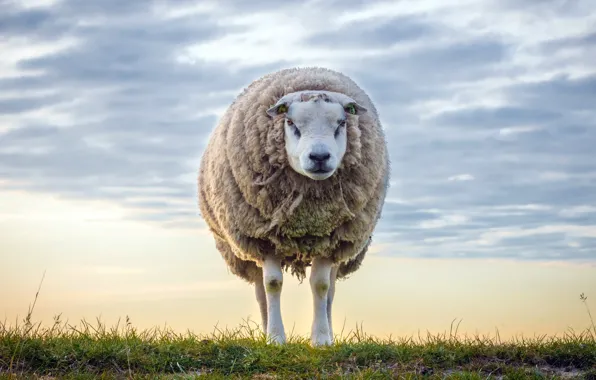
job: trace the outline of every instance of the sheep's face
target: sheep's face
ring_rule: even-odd
[[[323,180],[332,176],[340,165],[347,148],[347,134],[346,129],[348,114],[361,114],[367,110],[352,99],[343,94],[319,91],[304,91],[286,95],[266,112],[271,116],[284,115],[285,147],[289,163],[293,170],[314,180]]]

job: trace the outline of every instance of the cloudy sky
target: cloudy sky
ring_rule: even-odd
[[[406,262],[424,272],[431,265],[444,265],[444,280],[464,263],[472,268],[518,263],[546,282],[568,278],[569,291],[560,296],[576,298],[576,290],[596,289],[594,266],[596,259],[596,59],[596,12],[591,1],[521,0],[322,1],[288,2],[268,1],[102,0],[0,0],[0,245],[4,275],[4,296],[14,300],[5,315],[22,314],[22,299],[31,293],[45,268],[47,285],[57,299],[103,294],[106,307],[122,314],[114,300],[119,296],[159,295],[161,301],[220,291],[227,303],[219,309],[232,323],[254,309],[251,290],[227,273],[197,212],[195,175],[204,145],[219,116],[245,86],[263,74],[289,66],[325,66],[347,73],[368,92],[377,106],[387,134],[392,164],[392,181],[384,213],[377,230],[369,267],[361,278],[376,279],[374,268],[385,268],[392,259],[394,273]],[[496,292],[512,269],[505,265],[488,288]],[[235,309],[227,304],[237,297],[246,309]],[[435,322],[442,327],[455,316],[448,314]],[[80,307],[73,314],[94,310]],[[300,298],[309,296],[303,285]],[[356,289],[369,282],[351,284]]]

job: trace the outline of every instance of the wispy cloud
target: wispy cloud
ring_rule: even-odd
[[[463,2],[427,0],[414,3],[311,0],[300,5],[269,1],[243,2],[134,1],[108,1],[3,1],[0,19],[0,48],[4,57],[0,63],[0,180],[3,187],[78,199],[101,200],[127,210],[123,217],[175,228],[201,228],[196,202],[196,170],[211,129],[239,91],[258,76],[279,68],[297,65],[323,65],[346,72],[366,89],[378,106],[387,134],[392,163],[392,185],[383,217],[375,237],[377,254],[418,257],[481,257],[596,261],[596,194],[596,165],[594,161],[596,105],[596,14],[590,1],[558,2],[467,0]]]
[[[470,174],[461,174],[457,175],[451,176],[447,179],[450,181],[469,181],[474,180],[474,176]]]

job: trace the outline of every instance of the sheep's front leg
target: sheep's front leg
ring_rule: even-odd
[[[268,338],[271,342],[281,344],[285,343],[286,339],[284,327],[281,315],[280,300],[283,281],[283,276],[281,268],[281,261],[273,256],[267,256],[263,263],[263,282],[265,290],[267,305],[267,325],[266,329]]]
[[[328,296],[330,287],[331,279],[332,262],[326,258],[317,257],[313,259],[309,282],[311,287],[313,299],[313,309],[314,313],[311,334],[311,344],[314,346],[327,345],[332,343],[332,340],[328,315]]]
[[[335,286],[337,278],[338,271],[339,269],[339,265],[335,265],[331,267],[330,278],[330,285],[327,297],[327,315],[331,340],[333,341],[334,337],[332,323],[332,306],[335,293]]]
[[[267,304],[266,295],[263,277],[263,272],[262,268],[258,268],[257,272],[254,279],[255,281],[255,293],[257,301],[259,305],[260,312],[262,321],[262,329],[265,334],[267,331],[267,323],[268,319],[267,314],[268,313],[267,308]]]

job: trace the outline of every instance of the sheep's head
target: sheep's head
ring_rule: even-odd
[[[348,121],[349,115],[360,115],[368,110],[351,98],[343,94],[329,91],[300,91],[288,94],[283,97],[274,105],[267,110],[267,114],[272,117],[284,116],[285,147],[289,164],[293,170],[314,180],[323,180],[332,176],[340,165],[347,148],[347,140],[346,125]]]

